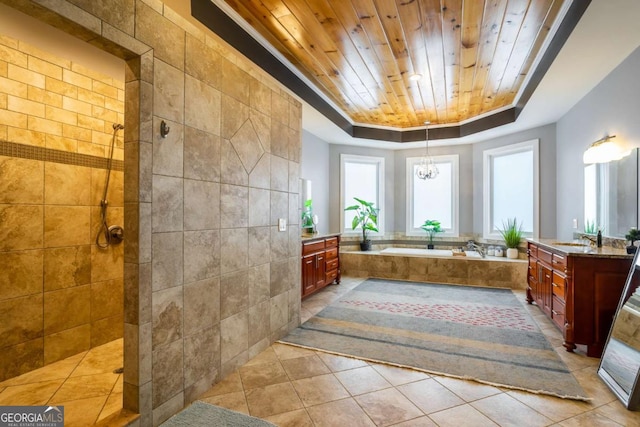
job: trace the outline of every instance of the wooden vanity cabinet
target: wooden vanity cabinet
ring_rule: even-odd
[[[600,358],[631,263],[631,258],[599,256],[598,254],[577,254],[565,253],[552,247],[529,242],[528,249],[529,272],[528,277],[527,300],[531,305],[534,301],[563,333],[565,349],[573,351],[577,344],[586,345],[588,356]]]
[[[308,239],[302,241],[302,257],[301,276],[302,284],[301,289],[303,298],[334,282],[340,283],[339,243],[340,239],[339,235],[328,236]]]

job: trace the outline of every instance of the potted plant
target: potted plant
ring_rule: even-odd
[[[367,251],[371,250],[371,242],[368,238],[368,232],[371,231],[378,232],[377,226],[379,209],[374,207],[373,203],[355,197],[353,198],[359,203],[345,208],[345,211],[354,211],[355,215],[352,221],[352,229],[355,230],[360,226],[362,230],[362,239],[360,246],[362,251]]]
[[[433,241],[435,234],[445,231],[441,227],[441,222],[437,220],[426,220],[421,227],[424,231],[428,233],[429,237],[429,243],[427,246],[428,249],[433,249],[434,247]]]
[[[304,233],[313,234],[314,230],[313,215],[312,203],[312,199],[309,199],[304,202],[304,209],[301,216],[301,227]]]
[[[518,225],[515,217],[512,219],[510,218],[503,222],[503,227],[500,232],[504,240],[507,247],[507,257],[513,259],[518,259],[518,247],[520,243],[522,236],[522,224]]]
[[[633,254],[637,251],[637,247],[634,243],[635,241],[640,240],[640,230],[639,230],[635,228],[630,228],[629,233],[625,235],[625,237],[629,242],[630,240],[630,245],[626,247],[626,250],[628,254]]]

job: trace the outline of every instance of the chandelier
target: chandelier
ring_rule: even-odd
[[[425,154],[422,158],[416,170],[416,176],[420,179],[424,180],[429,179],[434,179],[438,176],[439,172],[438,168],[433,160],[429,155],[428,142],[428,125],[431,123],[427,121],[425,124],[425,130],[426,134],[425,143]]]

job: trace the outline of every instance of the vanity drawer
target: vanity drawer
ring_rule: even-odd
[[[528,253],[531,257],[536,258],[538,257],[538,248],[536,245],[529,243],[528,249]]]
[[[528,269],[528,273],[530,280],[537,281],[538,279],[537,264],[536,260],[529,259]]]
[[[337,247],[338,245],[338,238],[336,237],[331,237],[333,238],[328,238],[325,240],[326,244],[326,248]]]
[[[338,266],[339,263],[337,258],[333,258],[335,259],[327,259],[326,264],[326,270],[327,272],[331,270],[337,270]]]
[[[338,248],[336,247],[329,249],[326,250],[326,259],[330,259],[337,258],[338,256]]]
[[[552,264],[553,268],[558,270],[565,271],[566,271],[566,257],[554,253],[552,259]]]
[[[565,293],[565,277],[553,271],[552,280],[552,291],[554,296],[560,298],[564,303]]]
[[[553,321],[562,329],[564,329],[565,321],[565,306],[564,302],[554,295],[553,297],[551,315]]]
[[[302,254],[305,255],[313,253],[324,250],[325,246],[325,242],[326,241],[323,240],[319,241],[311,242],[307,243],[303,243]]]
[[[326,272],[325,279],[325,284],[329,284],[333,282],[337,277],[338,272],[337,269],[334,269],[334,270]]]
[[[538,248],[538,259],[543,262],[550,266],[552,265],[552,258],[553,254],[541,248]]]

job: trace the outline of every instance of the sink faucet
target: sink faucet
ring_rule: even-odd
[[[467,242],[467,246],[468,250],[474,250],[478,252],[482,258],[486,258],[486,253],[485,248],[480,245],[476,244],[474,240],[470,240]]]
[[[596,238],[593,237],[589,235],[585,234],[581,234],[580,237],[580,239],[585,239],[589,241],[590,243],[590,247],[591,245],[595,246],[596,244]]]

